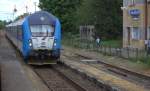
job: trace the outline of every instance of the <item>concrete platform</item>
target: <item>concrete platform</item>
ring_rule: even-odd
[[[108,86],[108,88],[109,88],[113,91],[149,91],[149,89],[144,88],[144,87],[128,81],[121,78],[115,76],[111,74],[109,74],[105,72],[90,66],[83,63],[81,63],[74,61],[68,60],[66,57],[62,56],[61,55],[62,63],[63,63],[71,68],[76,70],[81,73],[83,73],[87,76],[92,79],[95,79],[93,80],[97,82],[96,83],[102,84],[106,86]]]
[[[1,41],[0,39],[0,64],[1,80],[1,91],[49,91],[39,78],[38,78],[34,72],[31,71],[33,70],[28,68],[26,64],[22,64],[21,60],[17,58],[15,51],[8,41],[5,37],[6,36],[2,33],[0,33],[1,34],[0,37]]]
[[[72,48],[67,46],[68,47],[64,46],[63,45],[64,51],[65,52],[72,53],[76,53],[82,55],[86,57],[88,57],[95,60],[99,60],[105,63],[114,65],[115,66],[120,67],[120,68],[128,70],[134,72],[145,75],[146,76],[150,77],[150,67],[147,65],[140,62],[133,62],[129,60],[117,57],[109,56],[105,56],[99,53],[91,51],[84,50]]]
[[[30,82],[25,74],[25,73],[21,66],[19,62],[15,61],[11,61],[7,62],[2,62],[1,67],[1,83],[2,91],[36,91],[32,86],[31,82]]]

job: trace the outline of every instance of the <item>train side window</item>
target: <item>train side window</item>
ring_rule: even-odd
[[[18,39],[22,41],[22,28],[19,24],[18,29]]]

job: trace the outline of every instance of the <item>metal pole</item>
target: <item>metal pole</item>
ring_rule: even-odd
[[[145,0],[145,40],[147,40],[148,36],[147,37],[148,30],[147,32],[148,20],[148,5],[147,0]]]
[[[34,2],[35,8],[35,13],[36,11],[36,2]]]
[[[28,13],[28,6],[26,6],[26,13]]]

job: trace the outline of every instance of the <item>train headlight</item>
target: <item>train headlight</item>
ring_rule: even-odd
[[[54,46],[58,45],[57,44],[56,42],[58,41],[55,39],[54,40]]]
[[[32,43],[29,43],[29,46],[32,47]]]
[[[32,42],[33,41],[29,40],[29,46],[32,47]]]
[[[55,46],[58,44],[54,43],[54,47]]]

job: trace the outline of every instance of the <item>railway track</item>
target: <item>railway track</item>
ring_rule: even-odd
[[[51,91],[86,91],[86,90],[74,82],[63,74],[57,70],[53,67],[52,66],[50,67],[39,67],[41,68],[37,67],[34,67],[34,70],[36,73],[41,79],[50,90]]]
[[[51,91],[103,91],[99,88],[94,86],[89,83],[86,83],[86,81],[80,80],[79,79],[75,81],[75,80],[72,79],[76,79],[80,77],[75,74],[73,76],[72,72],[69,72],[69,75],[71,76],[67,76],[67,72],[69,71],[66,72],[65,70],[67,69],[63,66],[57,65],[53,66],[55,65],[52,66],[48,66],[38,67],[40,66],[36,67],[34,67],[36,66],[32,67],[35,72],[41,79],[50,90]],[[86,86],[84,85],[85,83],[86,85]],[[81,84],[82,82],[82,86]],[[88,88],[87,86],[88,84]]]
[[[25,66],[25,70],[27,68],[31,70],[39,77],[43,84],[49,88],[49,91],[105,91],[105,88],[102,88],[97,85],[96,84],[91,82],[92,81],[88,81],[90,80],[84,76],[83,77],[78,73],[77,73],[71,69],[62,64],[46,65],[38,66],[28,65],[24,62],[23,58],[18,50],[15,49],[14,45],[10,42],[9,41],[10,46],[10,47],[14,49],[18,60],[20,60],[20,63]],[[6,40],[8,41],[10,40]]]
[[[100,64],[104,65],[105,67],[109,67],[120,71],[125,73],[128,74],[132,75],[137,76],[146,80],[150,80],[150,77],[139,73],[127,70],[113,65],[103,62],[99,60],[97,60],[97,63]],[[89,57],[88,57],[78,54],[75,55],[88,59],[92,59]],[[124,75],[127,76],[129,75]]]
[[[114,66],[115,65],[108,64],[99,60],[91,61],[81,61],[84,60],[92,60],[92,58],[85,56],[75,53],[73,56],[66,55],[62,55],[64,56],[70,59],[70,60],[74,60],[79,62],[82,63],[89,65],[96,68],[100,70],[102,70],[109,73],[117,76],[127,80],[133,82],[137,84],[139,84],[145,87],[146,88],[150,89],[150,82],[149,84],[150,80],[150,77],[146,76],[145,75],[134,72],[118,67]]]

